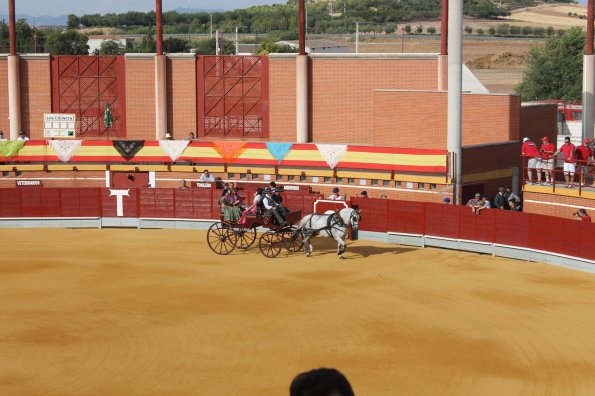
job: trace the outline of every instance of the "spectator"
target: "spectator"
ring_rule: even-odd
[[[187,181],[186,180],[182,180],[181,182],[181,186],[178,188],[182,189],[186,189],[191,188],[187,185]]]
[[[484,206],[484,202],[481,198],[481,194],[480,193],[476,193],[474,197],[467,202],[467,206],[471,208],[473,213],[476,213],[477,209],[478,208]]]
[[[198,141],[198,139],[196,138],[194,133],[190,132],[186,138],[185,139],[185,140],[192,141]]]
[[[513,200],[511,202],[510,200],[511,206],[511,211],[517,211],[521,212],[522,210],[522,206],[521,201]]]
[[[573,217],[577,220],[582,221],[591,222],[591,217],[587,214],[586,210],[581,208],[577,212],[573,213]]]
[[[2,131],[0,131],[0,141],[5,140],[7,140],[5,136],[4,137],[4,132]]]
[[[567,135],[564,140],[564,144],[551,156],[555,158],[558,154],[562,152],[564,156],[564,168],[563,168],[566,185],[563,187],[571,188],[573,184],[574,180],[574,175],[576,168],[575,150],[575,146],[571,143],[570,139]]]
[[[205,169],[199,179],[199,182],[214,182],[215,180],[214,176],[210,174],[209,170],[207,169]]]
[[[591,143],[589,139],[584,139],[582,145],[577,148],[575,153],[577,162],[579,166],[580,182],[581,186],[586,186],[586,177],[588,173],[588,165],[593,162],[593,152],[589,145]]]
[[[368,195],[367,191],[363,190],[365,191],[360,192],[359,197],[360,198],[368,198]]]
[[[542,137],[542,144],[540,149],[541,155],[541,168],[545,174],[545,184],[547,185],[552,184],[554,180],[553,176],[554,164],[554,158],[552,158],[555,151],[555,145],[549,141],[549,137]]]
[[[537,168],[537,182],[541,181],[541,175],[540,154],[534,142],[533,142],[527,137],[523,138],[522,151],[522,156],[528,158],[527,169],[527,184],[533,184],[533,170]]]
[[[495,195],[494,202],[494,207],[503,210],[509,210],[511,209],[510,205],[509,200],[504,187],[500,187],[497,194]]]
[[[345,376],[336,369],[328,368],[320,368],[307,372],[301,373],[294,378],[290,386],[290,396],[355,396],[354,392],[349,382]]]
[[[340,191],[338,187],[334,187],[336,188],[333,188],[332,193],[327,199],[329,200],[338,201],[343,200],[341,194],[340,196]]]
[[[277,204],[282,205],[283,203],[283,199],[280,193],[284,191],[282,187],[275,187],[273,190],[272,198]]]
[[[27,137],[25,133],[21,131],[20,133],[19,131],[19,135],[17,139],[17,140],[28,141],[30,140],[28,136]]]
[[[511,208],[512,208],[511,200],[512,201],[522,202],[519,196],[513,192],[512,192],[510,187],[506,187],[505,190],[504,196],[506,197],[509,203]]]
[[[450,205],[451,203],[451,199],[448,197],[446,197],[441,201],[445,204]]]
[[[488,195],[484,195],[486,194],[482,195],[482,199],[484,202],[484,207],[488,209],[492,207],[492,206],[487,196]]]

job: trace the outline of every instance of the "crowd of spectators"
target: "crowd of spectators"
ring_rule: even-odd
[[[489,199],[485,194],[477,193],[467,202],[466,206],[470,207],[473,213],[480,214],[483,210],[492,208],[496,209],[505,210],[522,211],[522,206],[520,197],[511,191],[510,187],[500,187],[492,202]],[[450,203],[450,199],[446,199],[442,201],[448,204]]]
[[[550,185],[554,183],[555,179],[555,162],[559,154],[562,154],[563,160],[564,187],[571,188],[574,186],[575,173],[577,172],[577,164],[580,177],[579,183],[584,187],[593,183],[592,177],[588,177],[589,173],[589,166],[595,162],[593,154],[592,143],[589,139],[584,139],[578,148],[572,143],[570,137],[566,136],[562,145],[556,150],[554,144],[550,142],[548,137],[542,137],[540,149],[529,137],[524,137],[521,152],[522,156],[527,159],[527,184],[535,184]],[[534,179],[534,171],[537,175]]]

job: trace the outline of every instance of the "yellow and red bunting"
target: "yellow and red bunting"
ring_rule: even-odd
[[[232,164],[236,166],[293,168],[302,169],[329,169],[328,164],[314,144],[293,144],[290,150],[280,162],[271,155],[265,143],[253,142],[191,142],[177,162],[188,162],[200,164]],[[440,175],[446,175],[446,150],[414,149],[406,149],[349,145],[346,152],[335,168],[339,171],[357,170],[362,172],[417,173]],[[112,163],[116,164],[127,163],[168,163],[172,161],[160,147],[158,141],[146,141],[144,147],[133,157],[127,161],[119,154],[110,141],[84,141],[68,163]],[[61,163],[55,151],[43,140],[30,141],[13,157],[7,161],[13,162],[28,162]]]

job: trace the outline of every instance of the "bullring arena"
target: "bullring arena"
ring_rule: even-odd
[[[461,36],[448,42],[443,34],[440,54],[305,54],[304,1],[299,1],[299,53],[262,56],[164,54],[161,0],[156,1],[156,53],[110,56],[17,54],[15,29],[10,29],[10,54],[0,54],[0,128],[9,131],[0,142],[0,284],[0,395],[284,395],[295,374],[318,367],[336,367],[349,378],[357,395],[459,395],[592,394],[595,387],[595,304],[595,225],[571,219],[578,207],[595,212],[595,192],[575,186],[526,184],[521,145],[523,139],[557,138],[557,104],[524,104],[518,95],[493,95],[455,58],[462,50]],[[284,249],[274,258],[262,248],[284,245],[288,234],[282,227],[242,229],[239,222],[220,224],[220,216],[252,201],[256,190],[274,183],[293,216],[346,210],[362,219],[352,228],[344,261],[337,258],[337,244],[330,239],[315,238],[312,256]],[[477,193],[492,197],[505,185],[523,197],[523,212],[490,209],[475,213],[462,204]],[[218,223],[219,241],[237,248],[217,255],[206,230]],[[241,246],[239,235],[257,235],[253,247]],[[9,27],[15,26],[14,0],[10,1]],[[455,12],[448,13],[457,27]]]
[[[121,230],[15,229],[2,231],[4,257],[0,266],[2,324],[0,328],[0,393],[4,395],[193,394],[208,395],[283,395],[295,373],[319,366],[337,367],[347,375],[358,395],[443,394],[591,394],[594,387],[595,351],[593,304],[595,300],[595,278],[590,274],[541,264],[431,248],[424,249],[364,241],[350,242],[344,262],[336,259],[335,246],[325,239],[315,239],[316,250],[308,260],[300,252],[268,260],[252,249],[218,257],[205,245],[206,232],[191,230]]]

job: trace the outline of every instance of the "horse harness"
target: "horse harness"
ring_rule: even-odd
[[[332,237],[332,230],[335,229],[340,230],[339,226],[340,227],[345,227],[345,224],[342,218],[337,214],[339,213],[335,212],[334,213],[327,215],[328,217],[326,226],[318,229],[312,229],[312,223],[313,215],[311,215],[308,221],[308,228],[309,232],[313,234],[318,233],[322,231],[326,231],[329,237]],[[325,214],[321,214],[321,216],[325,216]]]

